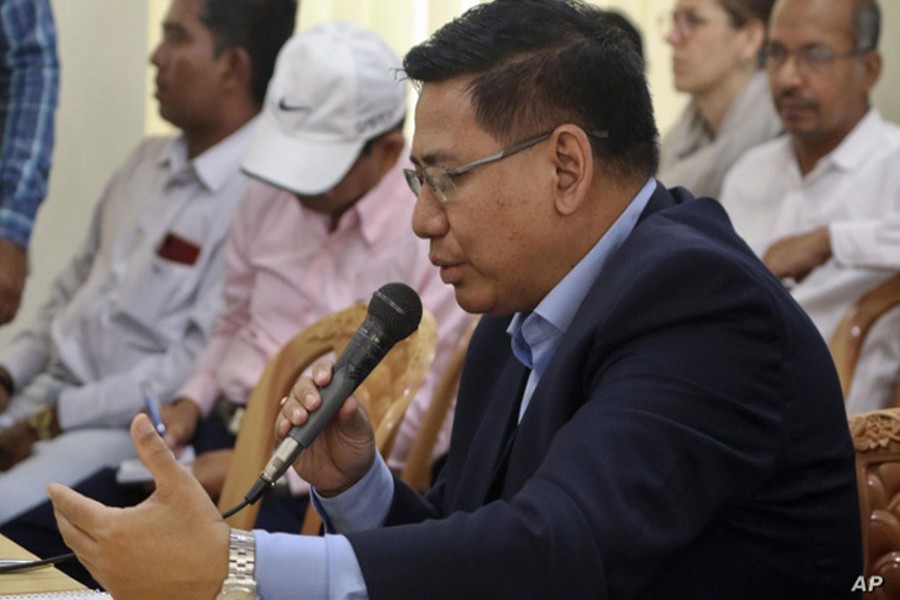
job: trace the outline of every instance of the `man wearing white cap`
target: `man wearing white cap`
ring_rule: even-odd
[[[452,287],[444,285],[428,260],[428,243],[415,237],[409,226],[415,204],[403,176],[407,152],[401,131],[406,109],[405,85],[394,77],[401,61],[375,33],[349,24],[333,22],[322,24],[293,36],[282,49],[242,168],[255,179],[237,207],[226,246],[225,309],[217,315],[209,344],[199,355],[189,379],[162,410],[167,442],[174,450],[192,442],[198,455],[192,470],[213,498],[220,493],[243,408],[268,361],[293,335],[325,315],[370,297],[373,291],[388,281],[402,281],[414,288],[437,320],[440,340],[433,370],[407,411],[388,463],[399,470],[430,400],[431,391],[470,317],[457,306]],[[63,553],[49,501],[3,527],[3,535],[30,545],[33,552],[46,556]],[[264,498],[256,526],[272,531],[296,531],[305,507],[307,486],[298,478],[290,483],[294,496],[270,494]],[[138,503],[146,494],[143,490],[117,486],[114,470],[107,468],[84,480],[75,489],[107,504],[123,506]],[[446,425],[437,451],[445,450],[449,436]]]
[[[403,281],[415,289],[438,322],[440,343],[432,373],[439,374],[469,320],[429,262],[427,243],[415,237],[409,227],[414,206],[401,169],[407,166],[402,128],[406,110],[406,86],[396,77],[401,61],[376,33],[344,22],[327,22],[295,35],[282,49],[267,94],[264,109],[243,162],[244,170],[256,180],[237,208],[226,252],[225,310],[217,317],[210,345],[199,355],[192,374],[170,405],[162,407],[170,446],[176,449],[194,439],[201,417],[208,417],[194,442],[196,449],[233,444],[234,429],[223,438],[210,432],[239,422],[233,414],[241,411],[267,362],[293,335],[327,314],[368,299],[374,290],[389,281]],[[427,407],[435,377],[431,377],[409,408],[395,443],[390,465],[400,468]],[[200,455],[193,469],[213,497],[220,492],[231,450]],[[308,490],[299,480],[292,487],[295,493]],[[290,519],[284,525],[295,531],[297,519]],[[261,523],[277,529],[278,523]]]

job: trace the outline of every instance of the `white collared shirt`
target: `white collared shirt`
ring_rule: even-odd
[[[900,270],[900,126],[882,120],[877,110],[872,109],[830,154],[822,158],[806,176],[802,176],[788,136],[779,138],[751,150],[729,171],[723,189],[722,202],[732,219],[736,230],[759,256],[776,240],[829,226],[834,256],[791,290],[793,296],[810,316],[825,339],[830,340],[840,320],[852,302],[865,291]],[[860,365],[847,399],[848,413],[884,407],[900,363],[900,322],[894,324],[884,321],[873,331],[871,344],[867,342]],[[879,328],[886,336],[880,342]]]
[[[190,161],[182,138],[151,138],[143,141],[109,182],[97,207],[85,242],[64,271],[55,279],[48,302],[42,307],[34,323],[15,338],[0,357],[0,362],[10,371],[19,390],[37,374],[49,368],[62,371],[76,383],[59,397],[59,418],[63,429],[87,426],[125,426],[142,407],[141,385],[147,385],[163,399],[171,395],[187,376],[196,354],[206,345],[212,318],[221,305],[222,252],[233,209],[246,190],[247,178],[240,171],[240,162],[249,139],[252,122]],[[164,249],[166,238],[180,242]]]

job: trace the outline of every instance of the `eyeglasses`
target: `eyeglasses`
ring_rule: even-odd
[[[658,17],[658,25],[662,35],[667,36],[669,32],[673,31],[683,38],[690,37],[696,29],[700,28],[710,22],[709,18],[705,17],[693,10],[682,10],[663,14]]]
[[[442,201],[446,202],[448,197],[455,189],[454,178],[471,171],[477,167],[496,162],[533,146],[550,138],[555,129],[532,137],[491,154],[453,169],[437,166],[424,166],[421,171],[412,169],[404,169],[404,174],[408,185],[414,195],[418,198],[422,191],[423,186],[427,186],[430,190],[439,196]],[[607,131],[585,131],[589,136],[604,139],[609,135]]]
[[[766,68],[771,71],[781,69],[792,55],[795,61],[796,68],[807,73],[820,72],[828,65],[838,60],[855,57],[869,52],[872,48],[859,48],[843,53],[836,52],[825,46],[819,45],[808,45],[795,50],[789,50],[780,44],[770,43],[763,50],[763,57]]]

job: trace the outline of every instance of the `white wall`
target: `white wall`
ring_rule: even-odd
[[[169,0],[52,0],[59,33],[62,74],[61,99],[57,123],[57,139],[49,196],[41,209],[32,243],[31,271],[19,316],[12,325],[0,328],[0,347],[35,314],[37,305],[47,296],[52,278],[61,270],[83,237],[94,206],[107,179],[145,132],[170,131],[156,115],[156,103],[151,99],[152,79],[146,60],[159,35],[159,24]],[[383,35],[400,54],[477,0],[302,0],[299,22],[301,29],[326,19],[342,19],[371,27]],[[659,17],[670,10],[675,0],[592,0],[598,5],[615,7],[625,12],[642,28],[648,68],[648,77],[661,133],[671,125],[686,100],[672,90],[668,51],[658,24]],[[874,95],[876,104],[888,118],[900,122],[900,0],[881,0],[884,17],[882,50],[885,57],[885,73]]]

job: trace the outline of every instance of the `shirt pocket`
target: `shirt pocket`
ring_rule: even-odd
[[[173,261],[154,254],[144,268],[132,273],[124,288],[121,299],[120,312],[161,337],[171,339],[173,332],[182,330],[184,322],[189,314],[196,296],[196,286],[202,261],[198,261],[194,266]]]

